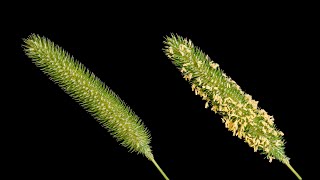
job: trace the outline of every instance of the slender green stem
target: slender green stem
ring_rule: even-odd
[[[288,167],[296,176],[299,180],[302,180],[302,178],[294,169],[289,163],[285,163]]]
[[[160,172],[166,180],[170,180],[169,179],[160,167],[157,163],[152,157],[151,159],[150,159]]]

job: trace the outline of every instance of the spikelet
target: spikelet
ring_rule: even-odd
[[[168,179],[154,159],[150,146],[151,137],[149,132],[137,115],[108,87],[97,77],[72,57],[64,50],[49,40],[38,35],[32,34],[26,39],[24,39],[24,50],[28,57],[32,59],[33,63],[38,67],[76,101],[87,111],[104,127],[108,130],[113,137],[131,152],[142,154],[155,164],[155,165],[166,179]]]
[[[201,96],[204,101],[205,99],[205,108],[209,108],[222,116],[222,121],[227,129],[232,132],[233,135],[245,141],[249,146],[253,148],[254,152],[261,151],[271,163],[274,158],[289,166],[290,169],[293,170],[289,163],[289,158],[285,155],[284,146],[283,132],[277,129],[274,123],[274,118],[271,116],[264,110],[258,107],[258,101],[254,100],[251,96],[247,94],[229,77],[221,70],[218,64],[214,62],[204,53],[189,40],[183,38],[177,35],[171,34],[171,37],[166,37],[164,51],[167,56],[171,59],[173,64],[179,69],[185,79],[190,83],[192,91],[197,95]]]

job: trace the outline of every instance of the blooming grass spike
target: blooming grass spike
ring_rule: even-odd
[[[24,39],[24,50],[28,57],[32,59],[33,63],[38,67],[76,101],[87,111],[104,127],[108,130],[113,137],[131,152],[135,152],[142,154],[154,163],[154,164],[164,177],[165,179],[169,179],[157,164],[152,153],[150,145],[151,137],[149,132],[137,115],[108,87],[84,66],[73,58],[64,50],[46,38],[33,34],[26,39]]]
[[[273,159],[276,159],[287,165],[300,180],[301,178],[297,172],[293,169],[289,163],[289,158],[285,155],[284,146],[283,132],[277,129],[275,124],[273,116],[268,115],[266,111],[258,107],[258,101],[254,100],[250,95],[245,93],[236,83],[221,70],[218,64],[214,62],[204,53],[189,40],[177,35],[171,34],[171,37],[166,37],[164,43],[165,45],[164,52],[172,62],[180,71],[185,80],[189,82],[193,91],[205,101],[205,108],[209,108],[222,116],[222,121],[227,129],[233,133],[233,135],[245,141],[248,145],[254,149],[254,152],[261,151],[271,163]]]

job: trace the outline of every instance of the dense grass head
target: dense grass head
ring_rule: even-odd
[[[222,116],[222,121],[227,129],[233,132],[233,135],[242,139],[251,147],[256,151],[260,151],[261,153],[266,155],[270,162],[274,159],[277,159],[282,162],[288,163],[289,159],[285,154],[284,147],[283,133],[277,129],[274,123],[274,118],[258,106],[258,101],[255,101],[250,95],[245,93],[236,82],[226,75],[216,62],[212,61],[209,56],[204,53],[189,40],[177,35],[171,34],[171,36],[166,37],[164,42],[165,46],[164,51],[171,61],[180,71],[185,80],[189,82],[193,91],[205,101],[205,108],[209,108]]]
[[[59,86],[85,109],[104,127],[110,132],[112,136],[130,151],[144,154],[148,159],[153,159],[153,157],[150,146],[151,137],[149,132],[137,115],[108,87],[97,77],[83,65],[77,61],[64,50],[63,49],[46,38],[33,34],[24,40],[24,50],[27,56],[32,59],[32,62],[38,67],[53,81]]]

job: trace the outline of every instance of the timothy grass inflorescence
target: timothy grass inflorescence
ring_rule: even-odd
[[[167,177],[155,161],[149,143],[150,145],[151,138],[150,133],[138,116],[107,86],[97,77],[72,57],[64,50],[60,47],[56,45],[48,39],[32,33],[27,39],[24,39],[24,50],[28,57],[32,59],[33,63],[38,67],[76,101],[86,110],[104,127],[109,131],[112,136],[131,152],[136,152],[145,155],[148,159],[152,161],[166,179],[169,179]]]
[[[201,96],[205,103],[205,108],[209,108],[222,116],[222,121],[227,129],[232,132],[234,136],[244,140],[255,152],[259,151],[263,154],[265,154],[270,163],[273,159],[277,159],[287,165],[299,177],[300,177],[289,164],[289,158],[285,155],[284,146],[283,132],[277,129],[272,116],[258,106],[258,101],[254,100],[250,95],[245,93],[236,83],[221,70],[218,64],[211,60],[209,56],[204,53],[189,40],[177,35],[171,34],[171,37],[166,37],[164,51],[167,56],[171,59],[173,64],[179,69],[185,79],[190,83],[192,91],[197,95]]]

